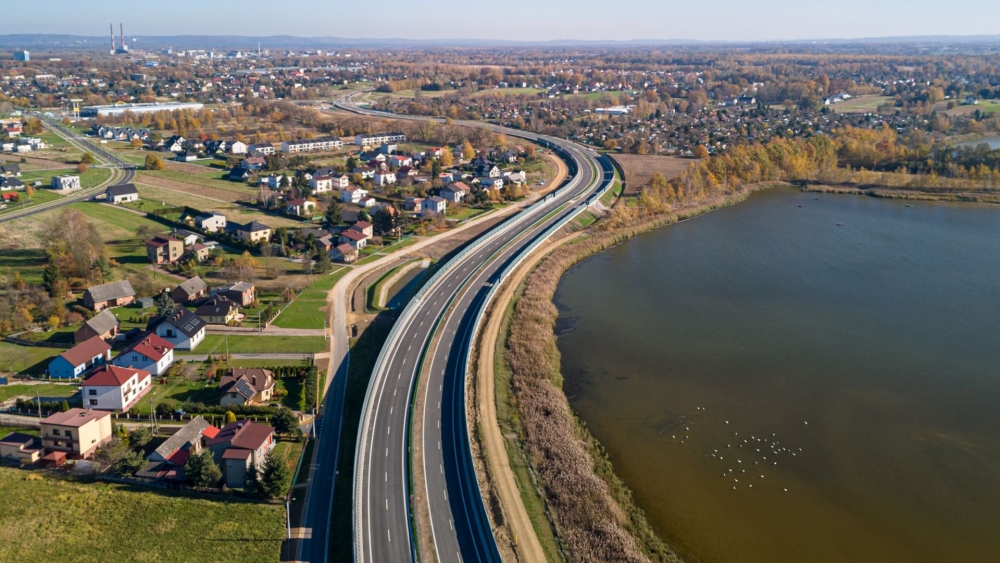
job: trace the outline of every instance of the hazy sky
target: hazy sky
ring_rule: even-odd
[[[844,0],[818,2],[814,0],[623,0],[607,1],[587,0],[509,0],[491,3],[466,0],[403,1],[399,0],[356,1],[286,0],[174,0],[167,2],[104,0],[12,0],[5,2],[2,33],[62,33],[84,35],[104,35],[110,22],[125,24],[126,35],[140,38],[144,35],[279,35],[426,39],[463,38],[533,40],[572,39],[659,39],[762,40],[877,37],[907,35],[967,35],[1000,33],[1000,9],[989,9],[990,2],[966,4],[963,10],[937,0]]]

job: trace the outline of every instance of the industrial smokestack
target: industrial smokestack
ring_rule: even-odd
[[[123,24],[120,23],[121,44],[121,47],[124,51],[126,48],[126,44],[125,44],[123,28]]]
[[[109,23],[110,32],[111,44],[111,50],[112,54],[114,53],[115,49],[115,45],[113,31],[113,23]]]

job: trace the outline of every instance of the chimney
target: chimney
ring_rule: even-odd
[[[256,388],[256,375],[252,375],[252,386],[253,384]]]
[[[113,24],[109,23],[110,32],[111,44],[111,53],[114,54],[115,48],[115,44],[113,32]]]
[[[123,29],[123,25],[124,24],[120,23],[121,42],[121,46],[123,50],[126,48],[124,37]]]

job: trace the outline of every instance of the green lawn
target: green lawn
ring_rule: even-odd
[[[46,397],[71,397],[79,390],[79,386],[74,384],[42,384],[36,385],[12,384],[0,387],[0,401],[5,401],[14,397],[21,396],[36,397],[36,395],[44,399]]]
[[[0,211],[0,215],[17,210],[52,201],[57,200],[63,197],[49,190],[35,188],[34,194],[29,199],[24,191],[19,192],[20,201],[15,203],[11,202],[7,203],[7,209]]]
[[[298,411],[304,411],[304,397],[302,393],[302,381],[296,378],[287,378],[285,379],[279,379],[275,381],[276,390],[283,390],[288,393],[280,399],[280,403],[287,408]]]
[[[446,216],[449,219],[459,221],[466,220],[482,214],[487,210],[471,207],[463,206],[459,208],[452,207],[448,209]]]
[[[228,350],[229,354],[278,353],[315,353],[323,351],[327,348],[326,340],[320,336],[269,336],[229,335],[228,340]],[[227,349],[225,335],[211,334],[206,336],[203,342],[193,352],[183,351],[188,354],[194,355],[215,354],[225,354]]]
[[[617,179],[611,187],[599,200],[605,207],[610,207],[622,192],[622,185]]]
[[[89,202],[81,202],[66,206],[79,210],[91,218],[117,228],[121,234],[128,233],[130,238],[134,237],[140,225],[148,225],[155,233],[168,230],[167,226],[121,208]],[[143,256],[146,251],[143,247]],[[107,226],[98,224],[99,227]]]
[[[171,170],[143,171],[143,174],[164,178],[176,181],[208,187],[238,193],[242,195],[248,195],[256,192],[247,186],[247,185],[222,179],[226,172],[206,167],[206,174],[195,174]]]
[[[150,392],[129,411],[147,415],[150,411],[150,396],[153,400],[153,408],[161,403],[166,402],[177,406],[185,402],[194,402],[209,405],[218,403],[218,389],[216,385],[207,383],[203,378],[193,381],[178,377],[170,377],[167,384],[159,384],[160,379],[156,378]]]
[[[479,97],[499,94],[504,96],[525,95],[535,95],[546,92],[546,90],[541,88],[498,88],[494,89],[481,90],[473,94],[473,97]]]
[[[301,295],[286,308],[273,323],[276,326],[284,328],[317,329],[323,329],[327,313],[318,309],[326,306],[326,296],[339,279],[350,270],[346,267],[342,267],[321,278],[303,291]]]
[[[15,372],[26,372],[39,375],[46,368],[49,361],[55,356],[64,351],[60,349],[44,347],[22,346],[0,341],[0,370]],[[6,387],[0,387],[0,394]]]
[[[284,535],[285,515],[283,506],[188,497],[162,490],[146,489],[127,485],[83,482],[45,472],[35,473],[0,466],[0,561],[37,562],[66,561],[102,563],[108,561],[157,561],[165,559],[189,562],[254,561],[278,561]]]
[[[41,180],[43,187],[48,188],[51,186],[51,178],[55,175],[76,175],[80,176],[81,184],[81,188],[87,188],[94,187],[108,180],[111,175],[111,169],[94,167],[89,167],[87,171],[83,174],[78,174],[74,168],[69,168],[58,170],[40,170],[23,172],[20,179],[27,184],[36,180]]]

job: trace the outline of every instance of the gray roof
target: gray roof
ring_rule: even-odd
[[[200,277],[196,276],[185,281],[178,285],[178,289],[182,289],[189,295],[194,295],[202,291],[207,290],[208,286]]]
[[[118,281],[89,288],[84,292],[89,294],[94,302],[102,302],[129,296],[136,296],[129,280]]]
[[[171,315],[162,321],[170,324],[189,337],[196,335],[207,324],[202,319],[187,309],[183,308],[179,308]]]
[[[120,195],[138,194],[136,186],[130,182],[125,184],[114,185],[107,188],[106,193],[109,197],[122,196]]]
[[[119,325],[119,321],[113,312],[108,309],[104,309],[97,315],[86,321],[85,324],[95,331],[97,335],[102,335],[110,331]]]
[[[246,291],[254,288],[254,284],[247,282],[240,281],[242,282],[236,282],[226,285],[219,289],[222,291],[230,291],[242,293]]]
[[[155,451],[156,455],[165,460],[178,450],[200,439],[201,433],[211,424],[201,416],[197,416],[160,445]]]

